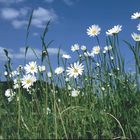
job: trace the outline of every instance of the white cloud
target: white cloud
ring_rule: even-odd
[[[63,0],[65,3],[66,4],[70,6],[73,5],[73,1],[71,0]]]
[[[22,27],[28,24],[27,15],[29,12],[30,14],[30,9],[28,8],[20,8],[19,10],[12,8],[4,8],[2,9],[0,14],[3,19],[8,20],[10,21],[13,26],[13,27],[17,29]],[[52,21],[52,22],[57,20],[58,17],[57,16],[54,10],[52,9],[46,9],[42,7],[38,7],[38,8],[34,10],[32,21],[32,25],[35,27],[39,28],[43,28],[45,27],[47,22],[50,20]]]
[[[12,8],[3,8],[1,11],[1,17],[7,20],[12,20],[16,19],[20,17],[20,18],[27,15],[28,11],[28,9],[26,8],[22,8],[19,10]]]
[[[0,0],[0,3],[8,5],[11,4],[15,3],[19,3],[24,1],[26,0]]]
[[[12,24],[14,28],[18,29],[28,24],[28,21],[24,20],[14,20],[10,23]]]
[[[67,5],[69,6],[73,5],[75,1],[78,1],[76,0],[60,0],[63,2]],[[51,3],[57,0],[45,0],[45,2]]]
[[[26,48],[22,47],[17,51],[15,51],[11,49],[7,49],[10,57],[14,60],[24,59],[25,57],[25,49]],[[27,58],[26,56],[27,60],[31,60],[36,59],[36,57],[32,50],[32,49],[29,48],[27,52]],[[51,56],[56,55],[58,54],[58,48],[48,48],[48,51],[49,55],[53,55]],[[4,52],[3,49],[5,48],[1,47],[0,48],[0,55],[1,61],[6,61],[6,57]],[[42,52],[40,49],[39,49],[34,49],[34,50],[36,54],[40,59]],[[66,54],[66,52],[64,50],[60,49],[60,55]]]
[[[36,32],[35,33],[34,31],[33,36],[38,36],[40,34]]]
[[[1,11],[1,16],[5,19],[9,20],[14,19],[18,17],[19,17],[20,13],[18,10],[11,8],[3,8]]]
[[[51,3],[55,1],[53,0],[45,0],[45,2]]]
[[[36,27],[41,28],[45,27],[46,24],[49,20],[54,21],[57,19],[57,16],[53,9],[50,9],[50,10],[40,7],[37,8],[39,9],[35,9],[33,14],[32,25]]]

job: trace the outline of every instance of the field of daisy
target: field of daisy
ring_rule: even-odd
[[[125,66],[125,61],[121,53],[119,42],[119,34],[122,30],[122,25],[117,25],[113,27],[106,32],[106,38],[104,47],[100,47],[100,40],[98,36],[101,32],[101,28],[97,25],[90,26],[87,30],[87,35],[94,38],[97,45],[90,50],[89,51],[87,46],[75,44],[71,46],[71,51],[78,57],[72,62],[70,62],[71,56],[68,54],[60,54],[61,49],[59,49],[57,57],[58,67],[55,69],[52,68],[52,63],[48,52],[48,48],[51,47],[51,42],[47,43],[44,40],[50,24],[49,21],[41,37],[42,55],[38,57],[34,49],[33,52],[37,59],[37,61],[31,61],[23,65],[19,65],[16,69],[12,69],[12,61],[8,53],[8,50],[4,49],[5,54],[7,58],[7,62],[4,66],[5,70],[4,74],[6,81],[0,83],[0,117],[1,121],[0,134],[0,139],[71,139],[138,139],[140,136],[140,34],[134,33],[131,34],[134,43],[130,45],[129,41],[123,40],[132,52],[135,64],[135,68],[133,72],[129,71]],[[139,20],[140,18],[140,13],[136,12],[131,17],[132,19]],[[32,21],[32,15],[31,15],[27,29],[27,38],[28,38],[30,26]],[[25,48],[25,62],[29,47],[28,44]],[[136,28],[140,32],[140,23]]]

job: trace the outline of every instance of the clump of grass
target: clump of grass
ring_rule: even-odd
[[[58,67],[54,70],[52,66],[48,51],[52,41],[48,43],[45,42],[45,37],[50,23],[49,21],[41,37],[42,45],[42,53],[40,59],[32,47],[33,52],[36,56],[38,61],[40,61],[40,65],[33,61],[23,66],[18,67],[16,71],[12,69],[11,59],[8,54],[8,50],[4,50],[7,57],[7,62],[5,65],[6,74],[5,75],[7,79],[6,84],[0,84],[0,96],[1,102],[0,116],[1,120],[0,137],[8,139],[67,139],[104,139],[135,139],[140,137],[140,118],[139,120],[140,113],[140,104],[139,100],[140,96],[140,85],[139,81],[140,71],[140,60],[139,56],[140,52],[140,40],[136,42],[135,47],[126,41],[125,42],[134,54],[135,66],[135,73],[128,72],[125,68],[124,59],[122,56],[120,49],[118,35],[121,30],[121,26],[119,25],[115,26],[107,32],[106,44],[104,48],[101,48],[100,43],[99,36],[101,28],[95,24],[87,30],[88,34],[97,40],[97,46],[93,47],[91,52],[84,46],[80,47],[78,44],[72,45],[72,50],[77,56],[77,60],[70,64],[68,63],[71,56],[68,54],[60,55],[60,48],[58,52]],[[33,12],[32,12],[27,30],[27,33],[25,46],[25,61],[29,46],[27,41],[29,34],[29,28],[31,24],[32,16]]]

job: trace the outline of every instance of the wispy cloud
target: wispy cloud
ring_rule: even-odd
[[[12,20],[24,17],[27,15],[28,11],[28,9],[26,8],[20,8],[19,10],[12,8],[2,8],[1,10],[1,14],[0,14],[3,19],[8,20]]]
[[[22,47],[17,51],[15,51],[11,49],[7,49],[10,57],[15,60],[24,59],[25,57],[25,49],[26,48]],[[42,53],[43,52],[39,49],[34,49],[34,51],[33,53],[32,49],[29,48],[27,52],[27,58],[26,56],[27,60],[32,60],[36,59],[36,57],[34,53],[35,52],[38,57],[40,58],[40,57]],[[48,48],[48,51],[49,55],[53,55],[51,56],[56,55],[58,54],[58,52],[59,49],[58,48]],[[0,46],[0,53],[1,61],[5,61],[6,59],[6,57],[3,49],[5,48]],[[66,52],[64,50],[60,49],[60,54],[61,55],[66,54]]]
[[[70,0],[63,0],[65,4],[70,6],[74,4],[74,1]]]
[[[18,10],[19,9],[9,8],[5,8],[1,9],[0,14],[3,19],[8,20],[10,21],[13,26],[13,27],[17,29],[22,27],[28,24],[27,14],[28,16],[31,10],[32,9],[28,8],[24,7],[26,8],[21,8]],[[58,18],[58,17],[53,9],[46,9],[42,7],[38,7],[38,8],[34,10],[32,21],[32,25],[35,27],[40,28],[44,28],[46,24],[50,19],[52,22],[57,20]]]
[[[53,0],[45,0],[45,2],[51,3],[55,1]]]
[[[1,10],[1,14],[2,18],[6,19],[7,20],[11,20],[16,18],[20,16],[20,11],[17,10],[12,8],[4,8]]]
[[[49,10],[41,7],[38,7],[38,8],[34,10],[32,22],[32,25],[36,27],[41,28],[45,27],[46,23],[50,20],[53,21],[57,20],[57,16],[54,10],[52,9]]]
[[[19,3],[24,1],[26,0],[0,0],[0,3],[8,5],[11,4],[15,3]]]
[[[14,20],[10,23],[12,24],[14,28],[18,29],[28,24],[28,21],[24,20]]]
[[[67,5],[70,6],[74,4],[77,0],[60,0],[63,2]],[[45,2],[51,3],[55,1],[58,1],[56,0],[45,0]]]

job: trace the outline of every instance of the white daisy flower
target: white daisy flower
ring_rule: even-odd
[[[46,67],[44,66],[38,66],[39,73],[40,72],[44,72],[46,69]]]
[[[5,92],[5,96],[8,97],[13,96],[15,94],[12,89],[7,89]]]
[[[120,25],[116,25],[118,26],[115,26],[107,31],[106,34],[110,36],[114,35],[119,33],[122,29],[121,30],[122,26]]]
[[[8,72],[6,70],[4,73],[5,76],[8,76]]]
[[[15,77],[18,73],[17,71],[12,71],[11,73],[11,77]]]
[[[98,35],[99,33],[100,35],[101,28],[97,25],[93,25],[87,29],[87,33],[90,37],[94,36],[93,37]]]
[[[75,44],[71,46],[71,51],[73,51],[74,52],[79,50],[79,45],[77,44]]]
[[[69,78],[65,78],[65,81],[68,82],[69,82]]]
[[[72,98],[73,97],[77,97],[79,95],[80,91],[78,90],[73,89],[71,93]]]
[[[84,56],[86,57],[90,57],[93,56],[94,58],[94,54],[92,54],[87,51],[88,52],[84,52]]]
[[[52,73],[50,72],[48,72],[47,75],[50,79],[52,77]]]
[[[37,80],[35,76],[28,74],[29,75],[24,75],[24,76],[21,81],[23,88],[28,89],[34,84],[35,81],[36,83],[36,79]]]
[[[67,54],[63,54],[62,57],[62,58],[66,59],[70,59],[71,57],[71,56]]]
[[[136,42],[140,41],[140,34],[132,33],[131,35],[135,42],[136,40]]]
[[[114,57],[112,56],[109,58],[112,60],[114,60]]]
[[[24,68],[26,72],[26,74],[30,74],[28,73],[34,74],[38,72],[36,71],[38,71],[36,62],[32,62],[34,61],[30,62],[28,63],[30,64],[26,64],[26,66]]]
[[[66,71],[67,71],[67,75],[71,78],[72,77],[77,78],[80,74],[81,76],[84,70],[84,65],[81,63],[80,65],[79,62],[76,63],[72,64],[71,63],[70,67],[68,67]]]
[[[107,51],[109,50],[107,45],[106,47],[105,45],[104,50]]]
[[[105,88],[103,87],[100,88],[102,89],[100,90],[105,91]]]
[[[99,67],[101,65],[98,63],[96,63],[96,66]]]
[[[13,99],[16,93],[11,89],[7,89],[5,92],[5,96],[7,97],[9,102],[11,102]]]
[[[132,14],[131,19],[139,19],[140,17],[140,12],[135,12],[137,13],[133,13],[133,16]]]
[[[94,54],[99,54],[100,52],[100,47],[98,46],[94,46],[92,49],[91,53]]]
[[[70,85],[68,85],[68,90],[71,90],[72,89]]]
[[[13,87],[14,89],[18,89],[20,86],[17,79],[14,79],[14,83]]]
[[[83,45],[82,44],[81,49],[82,51],[86,51],[87,49],[87,47]]]
[[[64,68],[62,67],[57,67],[55,70],[55,74],[58,75],[64,72]]]
[[[103,50],[103,53],[106,54],[108,52],[105,50]]]
[[[137,30],[140,31],[140,22],[137,27]]]
[[[112,46],[110,44],[108,47],[108,50],[111,50],[112,48]]]

